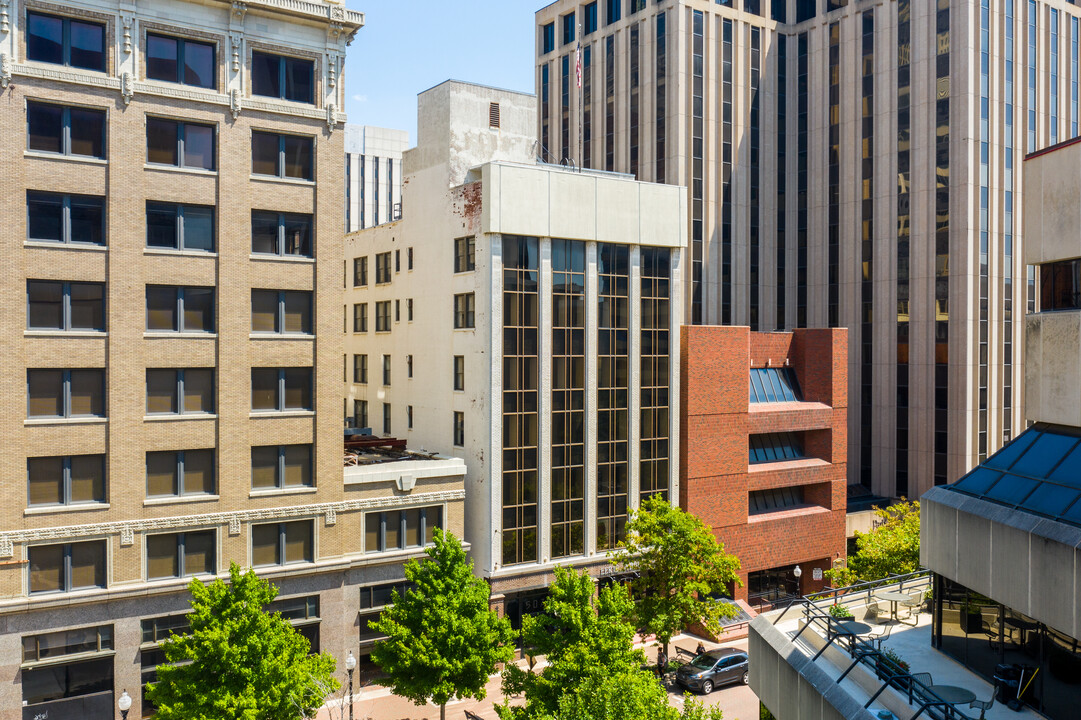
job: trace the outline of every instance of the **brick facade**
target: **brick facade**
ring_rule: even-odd
[[[686,326],[681,328],[680,506],[709,524],[728,552],[740,558],[743,586],[735,589],[735,598],[748,600],[747,575],[756,571],[799,565],[803,571],[798,590],[804,595],[825,585],[813,579],[815,568],[828,569],[835,558],[845,554],[847,423],[847,333],[844,329],[798,330],[791,333],[751,333],[747,327]],[[798,402],[749,403],[749,369],[786,366],[794,370],[801,394]],[[749,435],[770,432],[795,432],[802,439],[804,458],[749,465]],[[784,487],[802,487],[803,504],[753,515],[749,514],[749,493]]]

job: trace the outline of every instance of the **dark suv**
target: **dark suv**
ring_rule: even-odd
[[[748,684],[748,658],[745,651],[732,648],[723,648],[705,653],[696,657],[689,663],[680,667],[675,675],[677,683],[692,690],[699,691],[703,694],[709,694],[716,687],[733,683]]]

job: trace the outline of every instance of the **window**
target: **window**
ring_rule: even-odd
[[[412,379],[413,375],[413,355],[409,354],[411,355],[407,355],[407,377]]]
[[[368,320],[367,303],[357,303],[353,305],[353,332],[368,332]]]
[[[364,428],[368,427],[368,404],[366,400],[354,400],[353,411],[354,427],[359,428]]]
[[[465,373],[464,356],[453,356],[453,389],[456,391],[464,391],[464,386],[465,382],[464,377]]]
[[[407,250],[407,270],[413,270],[413,247],[408,247]]]
[[[252,565],[256,567],[262,566],[287,564],[313,561],[313,524],[310,520],[294,522],[252,525]]]
[[[542,42],[542,47],[541,54],[543,55],[552,52],[555,47],[555,25],[553,21],[552,23],[544,24],[541,28]]]
[[[413,429],[413,406],[408,404],[407,409],[407,429]]]
[[[104,370],[100,369],[27,369],[28,400],[28,418],[72,418],[105,416]]]
[[[794,371],[789,368],[762,368],[750,370],[750,403],[795,402],[800,400],[799,390]]]
[[[749,463],[753,464],[782,461],[804,457],[803,443],[799,434],[790,432],[773,433],[749,435]]]
[[[112,625],[57,631],[39,635],[22,637],[22,663],[38,662],[68,655],[108,651],[114,649]]]
[[[434,542],[434,528],[442,528],[442,506],[433,506],[395,511],[365,513],[365,551],[370,553],[424,546]]]
[[[214,574],[216,565],[215,554],[215,533],[211,531],[174,533],[146,536],[147,580],[184,577],[201,574]]]
[[[413,320],[413,298],[408,298],[407,301],[407,321],[412,322]]]
[[[457,273],[475,270],[475,236],[455,238],[455,247],[454,272]]]
[[[46,717],[54,707],[43,708],[40,704],[61,701],[64,707],[82,707],[76,697],[107,694],[108,701],[113,697],[113,671],[114,659],[110,652],[106,657],[94,659],[90,653],[107,653],[114,648],[113,625],[100,626],[58,631],[22,638],[22,663],[48,662],[39,667],[24,667],[21,672],[23,705],[31,717]],[[76,655],[83,659],[64,662],[62,658]],[[58,702],[56,709],[62,707]]]
[[[208,125],[184,122],[162,118],[147,117],[146,122],[147,146],[147,163],[179,167],[201,169],[211,171],[215,169],[215,127]]]
[[[28,239],[32,241],[94,244],[105,245],[105,226],[104,199],[100,197],[59,194],[27,191],[28,222]]]
[[[275,600],[267,605],[265,609],[267,613],[277,613],[309,641],[311,654],[319,654],[319,595],[310,596]]]
[[[475,297],[474,292],[454,295],[454,326],[456,329],[467,328],[473,328],[475,320]]]
[[[597,27],[597,2],[595,1],[587,4],[584,9],[583,37],[596,31]]]
[[[252,410],[256,412],[277,412],[303,410],[308,411],[312,410],[312,367],[295,367],[291,368],[251,368],[252,388]]]
[[[382,410],[383,408],[383,435],[390,435],[391,431],[391,405],[388,403],[383,403]]]
[[[566,45],[575,41],[575,12],[561,16],[561,45]]]
[[[310,104],[314,103],[314,61],[282,56],[262,52],[252,51],[252,94]]]
[[[804,489],[800,487],[789,487],[749,492],[748,513],[751,515],[780,510],[791,507],[799,506],[804,504]]]
[[[368,282],[368,256],[354,258],[353,263],[353,271],[354,275],[353,282],[353,287],[360,287],[367,286]]]
[[[283,489],[295,487],[309,487],[313,486],[312,463],[312,444],[295,444],[276,446],[256,446],[251,448],[252,468],[252,488],[257,490],[264,489]]]
[[[1041,295],[1040,302],[1040,312],[1059,310],[1072,310],[1081,308],[1081,260],[1074,259],[1043,264],[1039,266]]]
[[[455,411],[453,414],[453,445],[460,447],[464,446],[464,412]]]
[[[146,325],[149,332],[173,332],[210,333],[214,332],[214,288],[204,288],[146,285],[147,316]]]
[[[252,253],[258,254],[307,257],[312,258],[312,216],[307,214],[278,213],[269,211],[252,210]]]
[[[606,25],[619,21],[621,17],[621,5],[624,0],[605,0],[606,6]]]
[[[394,317],[395,323],[400,322],[401,318],[400,307],[400,299],[395,299],[394,303],[395,311],[395,319]]]
[[[104,283],[93,283],[27,280],[27,328],[32,330],[105,331],[104,298]]]
[[[401,269],[400,256],[400,250],[396,249],[394,252],[394,263],[395,273],[400,273]]]
[[[105,24],[32,12],[27,12],[26,45],[27,58],[31,60],[64,65],[102,72],[106,71],[105,42]]]
[[[252,333],[297,334],[312,335],[312,295],[311,291],[260,290],[252,289]]]
[[[146,202],[147,228],[147,248],[211,252],[215,251],[215,212],[214,207],[154,202]]]
[[[368,380],[368,356],[365,354],[353,354],[353,382],[359,384],[367,384]]]
[[[84,455],[27,458],[28,496],[28,506],[73,505],[87,503],[105,503],[105,455]]]
[[[29,567],[29,586],[31,594],[55,592],[64,592],[95,587],[102,588],[106,587],[105,570],[105,559],[106,545],[105,540],[75,543],[33,546],[28,549]]]
[[[148,33],[146,39],[146,73],[148,78],[211,89],[216,89],[216,71],[215,46],[210,43],[189,40]]]
[[[105,159],[106,112],[102,110],[55,105],[27,100],[27,117],[28,149],[33,151],[92,157]]]
[[[177,451],[155,451],[146,453],[147,497],[158,497],[204,495],[213,495],[216,489],[215,454],[214,449],[194,449]]]
[[[375,332],[386,332],[390,331],[390,301],[381,301],[375,303]]]
[[[313,181],[313,139],[308,137],[253,131],[251,140],[253,161],[252,174],[306,180]]]
[[[214,368],[202,368],[200,369],[146,369],[146,415],[173,414],[213,414],[215,410],[214,385]]]
[[[391,252],[380,253],[375,256],[376,274],[376,284],[389,283],[391,280]]]
[[[391,386],[391,355],[382,355],[382,384],[385,386]]]

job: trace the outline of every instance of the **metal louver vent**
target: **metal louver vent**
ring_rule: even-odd
[[[489,124],[490,128],[500,128],[500,107],[499,103],[491,102],[489,108]]]

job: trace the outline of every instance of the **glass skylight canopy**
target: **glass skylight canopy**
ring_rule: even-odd
[[[782,367],[780,368],[762,368],[750,370],[750,384],[749,403],[795,402],[799,400],[799,390],[795,374],[791,368]]]
[[[1081,527],[1081,429],[1037,423],[948,488],[955,491]]]

